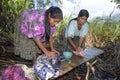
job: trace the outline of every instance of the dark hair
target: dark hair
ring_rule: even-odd
[[[78,17],[86,16],[88,19],[89,15],[89,12],[87,10],[83,9],[81,10],[80,11],[78,15]]]
[[[58,7],[53,6],[51,7],[47,10],[46,9],[45,16],[45,22],[44,20],[45,26],[45,34],[47,41],[49,41],[50,35],[50,24],[48,20],[48,16],[50,12],[50,17],[55,19],[59,19],[62,20],[63,19],[63,15],[62,10]]]
[[[78,20],[78,18],[79,17],[86,16],[88,19],[89,15],[89,12],[87,10],[84,9],[80,10],[80,11],[78,15],[79,16],[70,20],[68,24],[69,27],[69,25],[72,20]],[[89,23],[88,20],[87,22]]]

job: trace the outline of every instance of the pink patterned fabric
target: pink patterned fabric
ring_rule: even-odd
[[[73,51],[74,54],[82,57],[85,57],[86,54],[84,50],[83,49],[79,52],[75,51]]]
[[[29,78],[25,77],[25,73],[24,72],[20,66],[10,66],[6,68],[7,69],[2,70],[2,80],[31,80]]]
[[[44,17],[45,12],[44,11],[34,10],[27,10],[23,12],[22,16],[21,31],[23,34],[29,38],[36,38],[37,40],[40,39],[41,41],[45,41],[46,40],[44,36],[45,34],[44,20],[45,16]],[[51,33],[51,37],[56,30],[56,27],[54,26],[50,27],[51,31],[50,29]]]

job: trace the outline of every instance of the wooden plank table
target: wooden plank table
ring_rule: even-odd
[[[83,58],[79,56],[73,55],[71,59],[71,63],[70,63],[67,61],[66,60],[61,62],[61,63],[58,64],[58,66],[60,69],[60,75],[58,76],[61,76],[65,74],[78,66],[83,63],[86,62],[91,59],[103,53],[104,51],[100,49],[93,47],[89,47],[91,48],[86,48],[85,50],[86,54],[84,58]]]

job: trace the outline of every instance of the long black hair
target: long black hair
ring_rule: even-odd
[[[50,35],[50,25],[49,21],[48,16],[50,13],[50,17],[55,19],[59,19],[62,20],[63,19],[63,15],[62,10],[58,7],[53,6],[51,7],[47,10],[46,9],[45,16],[45,22],[44,20],[45,26],[45,34],[47,41],[49,41]]]
[[[78,20],[79,17],[86,16],[88,18],[89,17],[89,13],[86,9],[82,9],[82,11],[81,9],[78,15],[78,17],[74,18],[69,21],[68,25],[69,27],[69,25],[72,20]]]

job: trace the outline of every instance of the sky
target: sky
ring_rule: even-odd
[[[120,15],[120,9],[118,9],[116,8],[116,4],[114,3],[109,2],[112,0],[62,0],[63,2],[62,6],[61,4],[60,6],[59,4],[54,1],[56,0],[51,0],[51,5],[48,6],[48,7],[52,5],[55,6],[57,6],[61,8],[63,12],[64,17],[65,16],[70,16],[68,15],[73,14],[73,17],[76,17],[81,9],[87,9],[90,15],[88,19],[89,20],[97,17],[108,16],[109,16],[109,15],[113,10],[115,6],[115,9],[113,15],[118,14],[119,13]],[[44,0],[45,3],[47,0]]]
[[[63,4],[62,8],[64,15],[64,16],[70,14],[71,14],[71,12],[75,13],[75,16],[77,16],[77,15],[81,9],[87,9],[88,10],[90,15],[89,19],[95,18],[96,17],[109,16],[109,15],[113,10],[115,6],[115,9],[113,15],[119,13],[120,13],[120,9],[116,9],[116,4],[115,3],[111,3],[110,0],[63,0]]]

